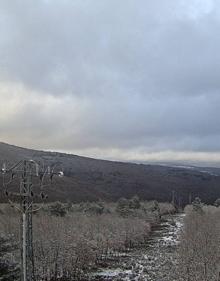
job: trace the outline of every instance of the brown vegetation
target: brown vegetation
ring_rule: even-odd
[[[198,198],[192,206],[186,206],[186,216],[184,224],[184,228],[181,237],[179,248],[178,263],[179,261],[179,273],[180,275],[179,280],[190,281],[214,281],[219,280],[220,264],[220,208],[212,206],[204,206]]]
[[[62,204],[58,202],[48,205],[33,217],[34,233],[34,241],[35,273],[38,280],[59,280],[60,277],[65,277],[65,280],[79,280],[100,266],[104,266],[110,260],[119,260],[121,255],[124,254],[132,248],[144,243],[148,238],[151,228],[151,223],[156,221],[160,215],[160,205],[156,201],[150,202],[140,202],[137,196],[130,200],[124,199],[126,207],[121,213],[120,204],[120,200],[117,204],[113,203],[105,204],[101,202],[93,203],[83,203],[75,205],[69,204]],[[17,237],[19,228],[19,221],[17,213],[12,209],[4,204],[0,217],[1,221],[1,227],[0,232],[6,235],[12,234]],[[166,213],[165,206],[167,206],[167,212],[174,211],[170,204],[163,204],[163,212]]]

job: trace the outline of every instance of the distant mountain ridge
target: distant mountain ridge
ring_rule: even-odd
[[[57,178],[54,182],[52,186],[47,189],[48,196],[50,201],[58,200],[75,202],[100,200],[114,201],[121,197],[125,197],[129,198],[137,194],[142,200],[148,200],[171,201],[172,191],[175,191],[175,197],[176,203],[184,204],[188,203],[190,192],[193,198],[199,196],[204,201],[210,203],[220,197],[220,168],[200,168],[194,167],[190,169],[184,167],[180,167],[160,165],[151,165],[128,163],[94,159],[70,154],[34,150],[19,147],[0,142],[0,166],[5,162],[12,164],[22,159],[31,159],[44,161],[48,165],[58,164],[63,169],[65,176],[62,178]],[[4,196],[1,196],[0,201],[5,201]]]

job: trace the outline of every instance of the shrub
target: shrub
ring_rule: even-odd
[[[220,205],[220,198],[219,198],[217,199],[216,199],[215,203],[214,201],[214,206],[219,207]]]
[[[141,206],[140,200],[138,196],[136,196],[132,197],[129,201],[129,208],[134,209],[139,209]]]
[[[8,254],[12,252],[16,249],[16,246],[10,236],[6,238],[5,236],[0,236],[0,280],[5,281],[11,281],[16,280],[18,279],[19,271],[17,264],[14,262]]]
[[[64,217],[66,215],[67,211],[65,205],[60,202],[56,202],[54,203],[49,205],[49,208],[51,215]]]

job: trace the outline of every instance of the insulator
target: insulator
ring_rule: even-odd
[[[43,176],[42,172],[39,177],[40,179],[41,182],[43,178]]]
[[[6,164],[4,162],[1,170],[1,171],[4,175],[7,171]]]
[[[40,193],[41,199],[44,199],[45,198],[45,194],[42,192]]]

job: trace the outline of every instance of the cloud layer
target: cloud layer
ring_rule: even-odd
[[[168,1],[124,0],[120,1],[112,0],[64,0],[37,0],[13,1],[3,0],[0,4],[0,113],[1,140],[21,145],[38,148],[66,151],[99,157],[140,161],[177,161],[182,160],[192,162],[220,162],[220,128],[219,124],[220,84],[220,40],[218,35],[220,28],[220,4],[213,0],[174,0]]]

